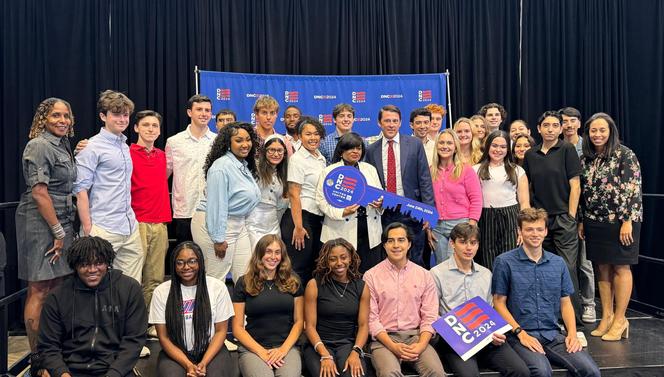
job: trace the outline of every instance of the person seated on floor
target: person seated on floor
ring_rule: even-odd
[[[491,291],[491,271],[473,261],[479,246],[479,226],[465,222],[455,225],[450,234],[450,247],[453,251],[452,257],[434,267],[430,270],[438,291],[439,301],[439,311],[440,317],[470,299],[479,296],[490,304],[492,300]],[[529,376],[530,372],[524,362],[506,341],[506,336],[495,332],[492,336],[492,342],[467,361],[463,361],[457,353],[442,339],[436,344],[436,348],[447,366],[458,376],[479,376],[478,362],[500,373],[504,376]]]
[[[158,286],[154,291],[150,308],[149,323],[155,325],[162,349],[157,360],[158,376],[183,376],[192,377],[213,376],[231,376],[228,366],[231,361],[230,355],[224,344],[228,328],[228,321],[234,314],[232,304],[228,290],[223,282],[213,277],[206,275],[204,259],[201,249],[197,244],[188,241],[180,244],[173,250],[171,261],[172,278]]]
[[[388,257],[365,273],[364,278],[370,292],[369,330],[374,340],[371,345],[372,362],[378,377],[401,376],[401,363],[411,363],[420,375],[431,377],[445,376],[443,365],[429,341],[435,333],[432,324],[438,317],[438,301],[435,284],[431,275],[427,270],[410,261],[408,254],[412,244],[412,234],[407,226],[399,222],[388,224],[382,235],[382,242]]]
[[[577,337],[575,314],[570,297],[575,292],[565,261],[559,256],[543,250],[542,244],[547,234],[547,224],[548,214],[544,209],[526,208],[521,210],[517,218],[519,233],[523,243],[521,247],[502,254],[496,258],[493,271],[492,288],[494,308],[513,327],[506,340],[526,363],[533,376],[552,376],[551,362],[564,367],[574,376],[600,376],[600,371],[588,352],[583,350]],[[557,324],[561,314],[568,335],[563,335]]]
[[[305,292],[305,312],[306,334],[309,342],[304,349],[304,362],[311,376],[329,376],[358,377],[364,375],[366,368],[363,349],[368,336],[369,291],[359,272],[360,258],[351,243],[341,237],[325,242],[322,248],[313,274],[314,278],[308,282]]]
[[[38,363],[39,368],[47,371],[40,376],[66,377],[109,376],[117,377],[136,376],[133,370],[146,340],[147,321],[146,310],[141,287],[137,281],[112,268],[115,255],[112,245],[104,239],[92,236],[80,238],[74,241],[66,253],[68,265],[75,273],[64,281],[62,285],[47,297],[42,311],[36,356],[32,361]]]
[[[238,348],[240,370],[243,377],[301,377],[301,355],[296,343],[302,332],[304,323],[303,310],[303,287],[298,276],[294,271],[284,243],[279,236],[268,234],[259,240],[251,257],[246,274],[237,280],[232,297],[235,315],[232,324],[233,334],[241,344]]]

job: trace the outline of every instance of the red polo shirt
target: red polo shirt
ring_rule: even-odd
[[[130,149],[130,153],[133,165],[133,170],[131,180],[131,206],[135,213],[137,221],[145,223],[159,223],[170,222],[172,218],[171,215],[170,196],[169,196],[165,153],[161,149],[155,148],[148,152],[145,147],[135,144],[131,144]]]

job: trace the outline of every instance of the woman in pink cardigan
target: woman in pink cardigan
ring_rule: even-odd
[[[431,173],[433,184],[434,197],[439,216],[438,222],[434,229],[429,233],[431,246],[435,253],[436,265],[451,256],[451,250],[449,246],[449,237],[451,230],[456,224],[464,222],[475,224],[479,221],[482,208],[482,193],[480,181],[476,173],[470,165],[462,163],[459,155],[460,143],[456,133],[450,129],[446,129],[438,135],[436,146],[437,152],[432,159]]]

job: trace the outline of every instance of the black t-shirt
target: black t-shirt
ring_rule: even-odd
[[[523,167],[532,186],[533,190],[532,202],[534,207],[545,209],[549,215],[556,215],[568,213],[569,209],[570,179],[580,176],[582,169],[579,157],[574,146],[564,140],[560,140],[544,154],[541,150],[542,143],[526,152]]]
[[[317,306],[317,322],[316,329],[323,342],[354,342],[357,333],[359,306],[365,282],[360,279],[349,282],[347,287],[345,283],[341,283],[332,279],[328,283],[321,285],[319,281],[316,281],[318,289]]]
[[[243,276],[236,283],[233,294],[232,301],[236,303],[245,302],[246,327],[245,328],[255,341],[265,348],[272,348],[280,346],[285,340],[290,332],[294,323],[294,298],[299,297],[303,295],[303,288],[302,283],[294,294],[280,292],[274,284],[274,280],[268,280],[264,285],[264,289],[256,296],[249,295],[246,291]]]

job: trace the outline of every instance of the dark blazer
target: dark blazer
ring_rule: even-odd
[[[432,181],[424,148],[420,140],[404,134],[399,134],[400,160],[400,169],[403,189],[405,198],[406,197],[435,207],[432,184]],[[382,160],[382,145],[383,139],[382,137],[368,147],[365,157],[365,161],[375,167],[378,173],[382,186],[386,188],[385,176]]]

